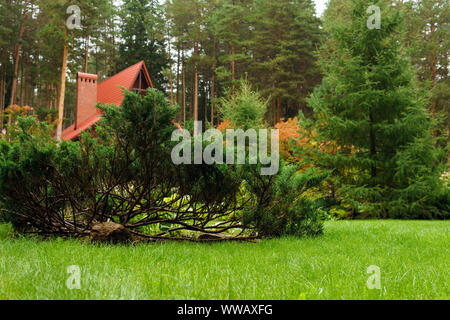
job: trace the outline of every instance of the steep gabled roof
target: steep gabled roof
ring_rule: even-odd
[[[122,87],[128,90],[132,90],[133,86],[142,70],[147,83],[153,88],[153,85],[144,61],[140,61],[134,65],[99,83],[97,89],[97,101],[103,104],[113,104],[120,106],[123,100],[124,96],[122,91]],[[86,130],[94,125],[99,121],[101,117],[99,113],[81,123],[79,123],[76,129],[74,124],[65,129],[62,134],[62,140],[72,140],[80,135],[82,131]]]
[[[98,84],[98,99],[100,103],[105,104],[114,104],[118,106],[122,103],[123,97],[122,87],[128,90],[131,90],[141,70],[142,70],[147,81],[152,88],[153,86],[151,80],[145,65],[144,61],[142,61],[128,68],[109,78]]]

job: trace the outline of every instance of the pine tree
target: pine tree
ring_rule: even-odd
[[[311,0],[297,0],[293,1],[287,0],[272,1],[256,0],[251,15],[253,29],[251,48],[253,56],[250,66],[250,81],[265,95],[271,97],[273,122],[277,124],[284,115],[293,116],[297,114],[299,109],[305,110],[306,105],[305,98],[319,82],[321,78],[315,65],[316,61],[314,54],[319,44],[320,36],[320,21],[315,15],[314,7]]]
[[[183,70],[183,81],[186,93],[190,96],[186,99],[190,100],[189,117],[195,120],[202,120],[201,113],[201,104],[204,103],[203,109],[206,109],[207,98],[206,93],[208,84],[203,73],[210,73],[208,66],[209,62],[205,55],[205,49],[208,37],[207,22],[209,5],[208,7],[208,1],[200,0],[172,0],[167,3],[167,10],[173,21],[175,28],[175,33],[184,51],[192,53],[190,57],[186,57],[185,72]],[[183,102],[183,118],[185,118],[186,107],[186,103]],[[198,133],[197,126],[194,131]]]
[[[216,70],[224,92],[230,89],[233,94],[237,85],[244,72],[245,68],[250,61],[250,57],[246,54],[245,49],[250,46],[249,28],[250,24],[249,17],[249,12],[250,4],[248,1],[236,0],[223,0],[217,8],[213,10],[209,22],[211,31],[220,43],[221,51],[218,55],[218,61],[220,65]]]
[[[385,0],[374,1],[381,9],[381,29],[370,29],[367,22],[370,16],[366,12],[368,6],[365,0],[352,0],[352,8],[348,11],[350,22],[338,19],[325,19],[325,28],[330,36],[321,50],[320,66],[326,76],[321,85],[308,100],[314,111],[315,128],[322,150],[328,151],[334,146],[334,153],[326,152],[318,152],[317,156],[322,167],[334,170],[334,181],[337,185],[339,198],[346,200],[361,212],[368,212],[386,217],[428,217],[433,214],[437,214],[430,205],[434,196],[439,193],[440,183],[439,177],[440,171],[436,166],[437,152],[433,147],[430,117],[425,108],[426,102],[415,84],[415,75],[400,43],[401,36],[400,32],[402,22],[399,13],[391,8]]]
[[[315,15],[312,0],[279,1],[207,0],[172,0],[167,2],[167,9],[173,22],[178,43],[186,55],[186,81],[183,92],[188,94],[190,103],[190,113],[197,114],[199,119],[206,118],[208,103],[212,109],[210,119],[214,119],[214,102],[229,93],[234,94],[241,78],[246,79],[266,97],[271,97],[271,105],[277,113],[276,118],[284,116],[295,116],[299,109],[306,109],[305,98],[320,81],[321,76],[315,66],[316,58],[314,54],[321,36],[319,19]]]
[[[153,84],[157,89],[164,90],[168,80],[164,77],[163,70],[167,68],[169,64],[164,42],[165,37],[162,7],[156,0],[124,0],[120,14],[122,27],[120,36],[123,40],[119,47],[118,69],[123,69],[142,60],[144,60],[151,75]]]
[[[5,2],[0,2],[0,18],[2,22],[0,25],[0,65],[1,63],[0,72],[0,130],[2,130],[4,125],[4,109],[8,106],[10,102],[11,86],[13,70],[13,66],[11,62],[11,57],[16,46],[21,14],[23,6],[18,4],[4,1]]]
[[[9,105],[13,105],[16,103],[19,66],[21,55],[21,51],[23,44],[23,39],[25,30],[25,26],[29,16],[29,3],[26,1],[21,1],[16,4],[20,9],[20,25],[18,29],[18,33],[14,47],[13,59],[14,63],[13,62],[14,67],[10,98]]]

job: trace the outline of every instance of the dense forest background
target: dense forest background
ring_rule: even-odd
[[[312,0],[169,0],[165,1],[149,0],[0,0],[0,130],[7,120],[3,113],[10,105],[29,106],[42,118],[50,115],[55,120],[63,96],[65,125],[72,122],[75,110],[76,72],[97,73],[102,80],[141,60],[145,61],[155,86],[164,91],[171,103],[180,105],[179,121],[192,120],[197,109],[199,118],[216,125],[220,122],[220,98],[236,91],[240,79],[245,79],[267,99],[269,104],[268,123],[275,124],[283,118],[295,117],[301,109],[307,116],[310,111],[305,101],[322,77],[316,64],[319,55],[327,54],[318,50],[330,35],[323,31],[322,24],[345,22],[349,0],[330,0],[323,17],[318,17]],[[420,87],[430,95],[429,109],[434,117],[443,116],[449,118],[450,89],[448,73],[450,8],[448,0],[423,0],[419,1],[392,1],[393,10],[401,11],[406,21],[402,36],[404,48],[415,67]],[[81,29],[67,30],[66,23],[68,17],[67,6],[77,4],[81,10]],[[67,71],[62,73],[65,59],[67,63]],[[61,87],[64,78],[66,82],[66,88]]]

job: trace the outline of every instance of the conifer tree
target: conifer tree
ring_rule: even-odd
[[[250,65],[250,81],[266,96],[270,96],[273,110],[273,120],[276,124],[284,115],[293,116],[297,114],[299,109],[305,110],[306,105],[305,98],[320,81],[321,77],[315,65],[316,61],[314,54],[321,38],[320,21],[315,15],[314,5],[311,0],[298,0],[292,1],[288,0],[270,1],[256,0],[251,15],[252,24],[254,31],[251,36],[252,63]]]
[[[412,61],[418,70],[418,75],[422,85],[425,89],[430,91],[431,97],[429,105],[429,109],[434,117],[444,116],[445,120],[444,127],[439,128],[441,132],[447,131],[447,136],[450,132],[450,88],[449,65],[450,31],[450,2],[443,0],[425,0],[417,1],[409,0],[401,7],[405,10],[406,26],[406,39],[407,43],[410,48]]]
[[[373,1],[381,10],[381,28],[370,28],[367,2],[363,0],[352,0],[352,6],[348,12],[350,20],[325,19],[325,28],[330,36],[321,50],[320,64],[326,77],[308,100],[313,109],[317,136],[322,146],[316,156],[322,167],[334,170],[334,181],[337,186],[337,197],[348,200],[356,210],[388,217],[418,217],[423,218],[442,214],[432,204],[440,189],[438,153],[433,147],[430,116],[426,109],[426,101],[415,84],[415,75],[400,43],[401,36],[399,32],[402,22],[399,12],[392,9],[385,0]]]
[[[238,72],[244,69],[240,65],[247,65],[251,57],[245,53],[245,48],[250,45],[249,34],[249,5],[248,1],[236,0],[223,0],[217,8],[212,13],[210,20],[210,27],[214,35],[220,42],[222,49],[219,55],[219,60],[220,66],[215,70],[224,89],[230,89],[233,94],[239,81],[239,78],[243,76],[243,72]]]
[[[153,85],[158,89],[163,90],[168,80],[163,76],[163,70],[168,68],[169,62],[164,43],[165,36],[164,31],[164,25],[162,8],[158,1],[152,0],[124,0],[120,14],[122,26],[120,35],[123,40],[119,47],[118,69],[124,69],[137,62],[144,60],[152,78]]]

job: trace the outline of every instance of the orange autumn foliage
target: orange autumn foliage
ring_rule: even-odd
[[[218,125],[217,130],[222,131],[220,132],[224,132],[228,129],[232,129],[233,127],[230,120],[226,120],[226,119],[224,120]]]
[[[275,129],[279,129],[279,139],[280,153],[285,159],[294,158],[300,162],[301,158],[293,156],[291,145],[292,142],[301,147],[303,145],[310,143],[310,137],[304,137],[306,132],[306,131],[301,128],[298,123],[299,121],[297,117],[293,118],[290,118],[286,120],[283,120],[275,125]]]
[[[318,142],[315,131],[309,131],[299,125],[299,121],[297,117],[284,120],[284,119],[275,125],[275,128],[279,130],[280,153],[284,158],[286,160],[294,160],[298,162],[302,162],[302,158],[294,154],[294,148],[302,149],[304,152],[311,156],[311,151],[314,149],[319,149],[324,152],[332,154],[336,154],[340,147],[336,147],[336,143],[330,141],[323,143]]]
[[[26,115],[34,110],[33,108],[27,105],[21,107],[15,104],[9,106],[5,109],[5,113],[12,115],[22,115],[20,116]]]

